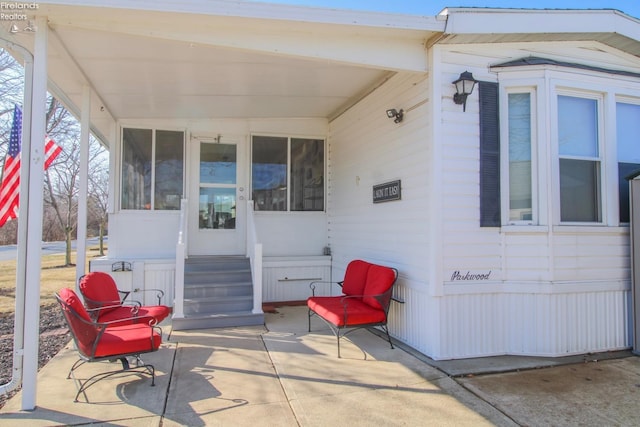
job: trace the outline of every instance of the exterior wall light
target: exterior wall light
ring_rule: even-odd
[[[472,73],[466,71],[461,73],[458,79],[452,82],[456,88],[456,92],[453,97],[454,103],[459,105],[462,104],[463,106],[463,111],[466,111],[466,102],[467,98],[472,92],[477,82],[473,77]]]
[[[387,109],[386,112],[388,118],[394,118],[394,123],[398,123],[402,122],[404,112],[401,108],[398,112],[396,109]]]

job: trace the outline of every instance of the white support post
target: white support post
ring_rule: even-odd
[[[35,35],[34,56],[31,133],[31,149],[29,153],[23,151],[21,155],[21,162],[30,162],[30,173],[28,177],[21,177],[21,179],[29,179],[28,192],[20,195],[21,200],[28,199],[29,207],[28,216],[18,221],[27,221],[27,257],[25,281],[25,293],[24,348],[24,371],[22,393],[22,410],[35,410],[36,403],[39,337],[41,260],[43,208],[43,201],[46,116],[47,84],[47,45],[48,29],[46,16],[38,16],[36,20],[37,30]]]
[[[81,127],[80,150],[78,211],[77,230],[76,265],[76,286],[81,276],[85,274],[86,264],[87,215],[88,187],[89,153],[90,119],[91,95],[91,89],[88,85],[84,85],[83,90],[83,94],[81,116]]]

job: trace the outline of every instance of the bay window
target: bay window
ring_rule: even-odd
[[[601,172],[601,163],[599,141],[599,125],[598,100],[574,96],[559,95],[557,99],[558,103],[558,145],[559,167],[560,203],[560,222],[602,222]]]
[[[532,159],[533,154],[532,113],[532,92],[508,93],[508,149],[509,201],[509,221],[517,223],[523,221],[531,222],[534,218],[533,200]]]
[[[629,223],[630,219],[629,204],[629,184],[627,177],[633,173],[640,171],[640,105],[636,104],[621,102],[616,103],[616,119],[617,127],[616,131],[617,139],[618,188],[619,204],[619,219],[620,223]]]

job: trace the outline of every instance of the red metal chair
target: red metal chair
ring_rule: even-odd
[[[307,301],[308,311],[308,331],[311,332],[311,319],[314,315],[319,317],[326,323],[337,338],[338,357],[340,357],[340,339],[358,329],[364,328],[379,327],[386,335],[392,349],[393,345],[388,328],[388,314],[394,286],[398,276],[398,271],[394,268],[373,264],[362,260],[353,260],[348,264],[343,282],[335,282],[342,287],[342,296],[315,296],[315,285],[322,282],[312,282],[310,286],[313,294]]]
[[[130,292],[118,290],[116,283],[108,273],[100,272],[92,272],[80,277],[79,288],[87,308],[93,320],[101,323],[129,319],[124,323],[135,323],[137,317],[153,317],[159,325],[171,312],[171,308],[165,305],[161,305],[161,299],[164,294],[163,290],[149,289],[145,291],[155,292],[158,299],[158,305],[151,305],[145,306],[135,301],[129,302],[125,301]],[[135,290],[140,292],[145,290]]]
[[[67,378],[71,378],[73,372],[86,362],[109,361],[120,360],[122,368],[97,374],[81,382],[74,401],[78,402],[78,397],[82,393],[86,396],[85,390],[102,379],[121,373],[128,372],[146,373],[151,375],[152,381],[151,385],[155,386],[155,369],[153,365],[143,363],[140,354],[157,351],[162,342],[162,332],[159,327],[153,326],[155,321],[152,317],[137,317],[137,323],[119,326],[94,322],[90,317],[77,294],[71,289],[65,288],[55,295],[59,302],[79,354],[80,359],[74,363],[69,372]],[[131,366],[127,358],[132,356],[135,360],[135,365]]]

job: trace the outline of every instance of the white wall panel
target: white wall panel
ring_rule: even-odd
[[[429,253],[429,169],[431,146],[429,131],[427,80],[425,75],[411,74],[398,74],[330,124],[329,139],[329,240],[333,254],[332,274],[333,280],[341,280],[349,260],[360,259],[397,268],[400,272],[395,294],[405,300],[405,304],[392,303],[389,326],[392,335],[428,354],[437,346],[437,305],[428,297]],[[402,200],[376,204],[372,200],[372,189],[375,184],[401,179]],[[384,114],[388,108],[405,109],[404,121],[396,124]]]

